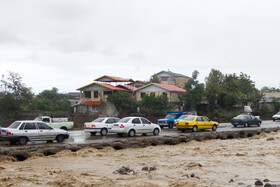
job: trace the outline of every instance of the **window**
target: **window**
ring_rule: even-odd
[[[22,123],[20,122],[13,122],[9,127],[9,128],[13,128],[14,129],[18,128],[18,126]]]
[[[175,78],[173,76],[171,79],[172,82],[175,82]]]
[[[120,119],[118,118],[114,118],[114,122],[118,122]]]
[[[164,92],[161,94],[167,97],[167,93],[165,92]]]
[[[36,130],[36,128],[35,123],[26,123],[24,129],[27,130]]]
[[[106,118],[98,118],[93,121],[94,122],[101,122]]]
[[[162,81],[166,81],[164,82],[168,81],[168,77],[161,77]]]
[[[196,121],[203,121],[201,117],[197,117]]]
[[[140,94],[141,98],[144,98],[145,94],[146,93],[142,92]]]
[[[94,91],[94,98],[98,98],[98,91]]]
[[[206,117],[202,117],[203,121],[209,122],[209,121]]]
[[[47,129],[51,130],[53,128],[43,123],[39,122],[37,124],[39,129]]]
[[[91,98],[91,92],[89,91],[84,91],[84,94],[85,98]]]
[[[104,95],[107,95],[108,96],[112,94],[112,91],[104,91]]]
[[[143,124],[151,124],[151,122],[144,118],[141,118]]]
[[[48,118],[43,118],[42,121],[48,123],[50,123],[50,119]]]
[[[141,124],[140,119],[138,118],[136,118],[132,120],[132,123],[135,124]]]
[[[105,123],[107,124],[110,123],[114,123],[115,122],[113,118],[109,118]]]

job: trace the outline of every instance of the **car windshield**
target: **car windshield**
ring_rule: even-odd
[[[175,114],[169,114],[164,118],[175,118]]]
[[[196,116],[187,116],[185,119],[184,117],[184,121],[193,121],[195,117]]]
[[[130,118],[125,117],[127,118],[123,118],[117,122],[127,123],[130,119]]]
[[[188,117],[188,115],[183,115],[179,117],[178,120],[180,120],[184,119]]]
[[[14,122],[8,127],[14,129],[18,128],[18,126],[22,123],[20,122],[16,122],[18,121]]]
[[[94,122],[101,122],[106,118],[98,118],[93,121]]]
[[[280,115],[280,112],[279,112],[275,115]]]

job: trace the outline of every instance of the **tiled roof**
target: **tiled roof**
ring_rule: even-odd
[[[154,84],[165,89],[169,90],[170,91],[185,92],[186,90],[173,85],[170,85],[158,83],[152,83]]]
[[[86,105],[99,105],[102,103],[98,101],[87,101],[81,104]]]
[[[133,91],[137,91],[142,89],[153,85],[158,87],[162,88],[171,92],[186,92],[186,90],[173,85],[169,85],[160,83],[151,83],[149,84],[144,86]]]
[[[182,74],[176,73],[169,71],[161,71],[161,72],[154,74],[157,75],[161,73],[166,73],[175,77],[180,77],[191,78],[187,76]]]
[[[110,76],[105,75],[101,77],[94,80],[94,81],[109,82],[133,82],[133,79],[128,78],[124,78],[112,76]],[[109,81],[102,81],[103,78],[108,78],[112,80]]]
[[[128,90],[118,87],[108,84],[104,83],[99,83],[95,82],[93,83],[92,83],[83,87],[76,89],[79,90],[80,90],[87,87],[95,84],[100,86],[105,87],[111,90],[121,90],[126,91]]]

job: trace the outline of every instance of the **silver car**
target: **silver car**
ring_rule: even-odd
[[[50,141],[55,140],[58,142],[62,142],[66,139],[70,137],[67,131],[60,129],[58,129],[54,128],[43,122],[37,121],[14,121],[9,127],[0,129],[0,139],[8,141],[12,144],[26,145],[29,141]]]

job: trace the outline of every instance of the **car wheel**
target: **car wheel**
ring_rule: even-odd
[[[181,130],[181,132],[185,132],[185,130]]]
[[[90,132],[91,135],[96,135],[96,132]]]
[[[237,127],[237,125],[232,125],[235,127]]]
[[[159,129],[157,128],[156,127],[153,131],[154,136],[155,135],[158,135],[159,133]]]
[[[129,131],[128,134],[129,137],[134,137],[136,133],[135,130],[134,131],[133,129]]]
[[[124,135],[121,133],[117,133],[118,136],[121,137]]]
[[[18,139],[18,144],[21,145],[26,145],[28,141],[29,140],[25,137],[20,137],[19,141]]]
[[[170,130],[171,129],[173,128],[173,123],[170,122],[168,126]]]
[[[61,142],[65,141],[63,140],[65,139],[63,135],[58,135],[56,138],[57,142],[61,143]]]
[[[212,131],[216,131],[217,127],[215,124],[212,126]]]
[[[197,126],[193,126],[192,130],[193,132],[197,132],[198,128]]]
[[[68,130],[67,127],[63,126],[59,129]]]
[[[272,120],[275,121],[275,119]]]
[[[105,128],[101,129],[100,133],[102,136],[106,136],[108,132],[109,131]]]
[[[258,121],[257,126],[261,126],[261,122],[259,122]]]
[[[47,140],[47,143],[53,143],[53,141],[51,140]]]

